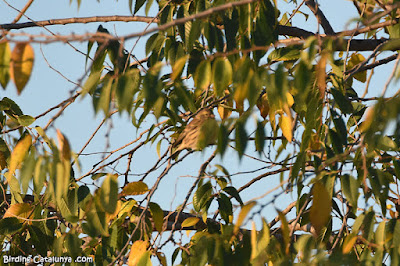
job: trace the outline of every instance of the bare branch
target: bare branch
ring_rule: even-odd
[[[116,15],[112,16],[101,16],[85,17],[81,17],[58,19],[52,19],[40,21],[27,22],[23,23],[18,23],[0,24],[0,29],[6,30],[27,28],[36,27],[50,26],[57,25],[63,25],[70,24],[83,23],[83,24],[95,22],[110,22],[114,21],[119,22],[135,22],[154,23],[158,23],[160,19],[156,18],[143,16],[123,16]]]
[[[323,13],[320,9],[317,3],[313,0],[307,0],[305,3],[314,14],[316,17],[318,21],[318,22],[322,27],[327,35],[334,35],[335,33],[335,32],[327,19]]]

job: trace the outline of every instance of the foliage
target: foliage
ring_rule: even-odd
[[[400,93],[385,97],[388,84],[368,99],[353,88],[364,82],[368,88],[373,69],[397,58],[391,79],[398,79],[398,51],[399,6],[397,1],[353,1],[359,13],[357,28],[335,34],[321,10],[315,11],[315,1],[305,1],[327,35],[315,34],[292,26],[290,13],[282,14],[276,1],[151,1],[128,1],[133,15],[144,10],[147,16],[156,4],[159,9],[153,20],[159,27],[137,34],[115,37],[102,25],[97,32],[81,36],[65,36],[70,41],[87,41],[88,72],[71,97],[58,106],[64,108],[44,126],[31,126],[41,115],[35,117],[25,114],[15,100],[5,97],[0,100],[0,199],[0,240],[3,246],[2,255],[91,257],[96,265],[112,265],[124,260],[130,265],[170,264],[195,265],[334,264],[399,264],[400,196],[398,191],[400,175],[399,138]],[[90,97],[95,112],[103,115],[106,121],[116,113],[129,114],[132,126],[142,131],[137,140],[111,153],[130,147],[116,159],[102,158],[86,175],[79,171],[81,153],[73,153],[67,136],[57,130],[56,141],[49,133],[49,127],[76,98]],[[211,147],[214,152],[204,161],[184,201],[174,210],[163,210],[153,197],[161,181],[176,165],[185,163],[194,150],[173,152],[171,148],[188,123],[203,109],[216,110],[220,117],[204,130],[200,130],[198,147],[204,148],[211,138],[216,140]],[[2,25],[3,31],[0,46],[0,85],[9,91],[11,78],[19,94],[24,93],[32,72],[35,55],[31,44],[40,41],[34,36],[21,43]],[[279,174],[281,179],[280,190],[289,192],[296,199],[283,210],[276,207],[277,217],[265,216],[262,210],[274,205],[276,197],[267,203],[260,203],[271,191],[244,203],[242,196],[257,182]],[[228,150],[243,160],[247,157],[260,159],[266,166],[249,172],[260,174],[241,187],[236,186],[229,162],[224,164]],[[147,172],[132,180],[128,174],[138,150],[149,146],[157,151],[159,158]],[[146,60],[138,61],[124,44],[125,40],[139,37],[149,34],[145,46]],[[127,172],[114,171],[104,166],[115,166],[127,158]],[[168,243],[175,245],[171,258],[166,258],[164,247]],[[178,239],[176,233],[188,231],[188,237]],[[369,63],[374,58],[392,53],[389,57]],[[365,39],[355,40],[349,37],[362,33]],[[89,178],[99,182],[97,187],[88,185]],[[59,36],[53,39],[49,36],[49,42],[65,40]],[[156,177],[154,183],[147,181],[150,174]],[[152,118],[158,121],[156,125],[145,122]],[[222,164],[212,163],[216,157],[221,158]],[[278,36],[293,36],[285,41]],[[295,16],[303,14],[295,9]],[[252,220],[252,229],[246,226]]]

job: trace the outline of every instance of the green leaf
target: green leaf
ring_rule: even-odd
[[[14,114],[18,116],[24,115],[23,114],[23,113],[19,106],[12,100],[10,98],[6,97],[4,97],[0,102],[0,111],[4,111],[2,110],[8,111],[8,110],[12,112]]]
[[[13,234],[19,231],[22,227],[22,223],[20,223],[18,219],[14,217],[6,217],[8,218],[4,218],[0,219],[0,235],[3,236]]]
[[[179,77],[181,76],[183,69],[189,57],[188,55],[187,55],[180,58],[174,63],[173,70],[171,76],[171,80],[175,80]]]
[[[130,69],[126,73],[119,77],[116,87],[116,93],[119,111],[125,110],[130,113],[133,101],[135,93],[139,90],[140,80],[140,71],[137,69]]]
[[[9,81],[10,77],[10,66],[11,54],[11,50],[8,42],[0,42],[0,85],[5,89]]]
[[[246,131],[243,123],[242,122],[239,122],[236,124],[235,137],[236,148],[237,150],[240,158],[244,154],[247,144],[247,140],[248,140]]]
[[[100,200],[105,211],[109,213],[114,213],[117,205],[118,197],[118,182],[117,175],[112,174],[108,174],[103,183],[101,187],[100,196]]]
[[[353,107],[350,101],[343,95],[341,91],[340,91],[335,88],[331,88],[331,92],[335,100],[335,102],[339,107],[342,112],[346,114],[350,114],[354,112]]]
[[[2,170],[6,168],[7,166],[7,162],[11,154],[9,149],[5,141],[1,138],[0,139],[0,170]]]
[[[196,71],[194,77],[195,86],[200,89],[205,90],[203,89],[207,89],[211,82],[211,65],[209,61],[208,60],[204,60],[197,66]]]
[[[109,111],[111,99],[112,84],[114,83],[114,79],[108,76],[106,76],[102,82],[102,86],[99,100],[95,101],[96,97],[93,97],[94,109],[96,113],[99,109],[103,110],[104,114],[107,117],[109,115]]]
[[[331,216],[332,200],[326,188],[321,182],[316,182],[312,188],[313,200],[312,206],[310,210],[310,221],[319,235],[322,229],[328,222]]]
[[[162,232],[163,221],[164,217],[164,213],[160,206],[157,204],[153,202],[150,202],[149,204],[150,212],[151,212],[154,224],[155,227],[158,232]]]
[[[193,206],[196,211],[199,212],[203,207],[208,200],[211,195],[212,191],[212,186],[210,182],[208,182],[203,185],[199,187],[196,191],[194,196],[193,197]]]
[[[255,143],[256,149],[259,153],[260,154],[262,153],[264,149],[265,139],[264,123],[259,121],[258,120],[257,125],[255,139]]]
[[[138,11],[144,4],[146,0],[136,0],[135,3],[134,11],[133,14],[136,14]],[[133,0],[130,0],[130,6],[132,6],[132,2],[131,1]]]
[[[34,191],[38,194],[40,194],[45,183],[47,170],[47,166],[45,161],[44,161],[42,157],[39,157],[37,160],[36,165],[34,171],[34,179],[33,177]]]
[[[290,46],[288,47],[278,48],[272,51],[268,56],[268,60],[271,61],[275,62],[276,61],[289,61],[296,60],[300,58],[300,48],[296,46]]]
[[[29,184],[32,179],[35,167],[36,161],[35,155],[33,151],[24,159],[20,175],[20,181],[22,188],[22,193],[25,194],[27,193],[28,188]]]
[[[159,62],[148,70],[143,82],[143,90],[145,101],[146,108],[151,108],[152,106],[156,101],[160,95],[160,89],[159,78],[159,74],[161,70],[162,64],[163,63]]]
[[[187,51],[190,53],[192,51],[195,41],[199,39],[203,26],[203,24],[201,20],[194,20],[191,24],[189,36],[188,40],[186,40],[186,45]],[[188,24],[187,22],[186,24]]]
[[[28,126],[32,124],[35,120],[35,118],[31,116],[27,115],[20,115],[22,116],[18,116],[17,119],[20,124],[20,125],[24,126]]]
[[[347,174],[345,174],[340,177],[342,190],[347,199],[350,203],[353,208],[357,208],[357,202],[359,195],[358,189],[359,187],[359,182],[353,177]]]
[[[85,96],[86,94],[90,92],[92,93],[99,83],[100,82],[101,72],[91,72],[91,73],[83,86],[81,97]]]
[[[329,139],[332,144],[333,149],[336,155],[337,154],[342,154],[343,152],[343,147],[342,143],[341,138],[337,133],[337,132],[331,129],[329,129]]]
[[[218,209],[222,218],[223,219],[224,219],[227,224],[231,222],[232,222],[233,212],[232,204],[229,198],[224,194],[220,194],[219,198],[217,199],[218,203]]]
[[[230,51],[237,48],[236,40],[236,36],[239,28],[239,18],[237,9],[233,9],[232,14],[230,18],[227,16],[224,17],[224,24],[225,34],[227,46],[227,51]]]
[[[233,74],[232,66],[229,60],[225,58],[217,58],[214,62],[212,67],[213,79],[214,87],[216,96],[223,96],[224,92],[232,82],[232,78]]]
[[[227,186],[229,187],[226,187],[222,190],[224,191],[228,194],[236,199],[240,204],[241,205],[243,205],[243,202],[236,188],[231,186]]]

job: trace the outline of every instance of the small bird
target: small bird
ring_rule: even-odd
[[[210,109],[203,109],[197,114],[193,117],[192,121],[188,123],[183,131],[172,145],[172,148],[176,148],[173,153],[186,149],[196,150],[200,150],[206,146],[215,142],[216,134],[216,130],[218,126],[214,115]],[[207,125],[207,127],[204,126]]]

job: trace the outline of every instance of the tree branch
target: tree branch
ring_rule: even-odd
[[[133,22],[158,23],[160,19],[156,18],[143,16],[123,16],[116,15],[112,16],[102,16],[86,17],[74,18],[56,19],[52,19],[40,21],[27,22],[23,23],[18,23],[0,24],[0,29],[7,30],[27,28],[34,27],[40,27],[57,25],[61,25],[81,23],[85,24],[95,22],[109,22],[113,21],[124,22]]]
[[[327,35],[335,35],[335,32],[327,19],[323,13],[319,8],[317,3],[313,0],[307,0],[305,3],[314,14],[316,17],[318,21],[318,22],[322,27]]]

